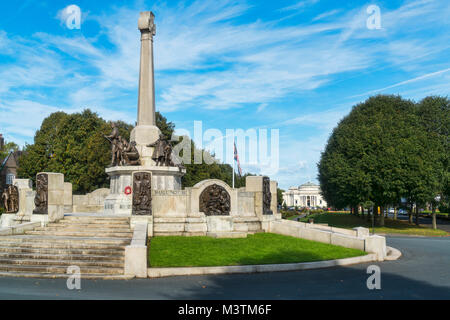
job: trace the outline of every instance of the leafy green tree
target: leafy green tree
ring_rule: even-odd
[[[277,203],[280,207],[283,203],[283,194],[285,190],[278,188],[277,189]]]
[[[450,176],[449,169],[450,157],[449,153],[450,147],[450,100],[445,97],[427,97],[418,104],[417,112],[420,122],[421,129],[425,135],[423,143],[424,155],[428,161],[429,165],[429,170],[434,172],[429,180],[428,192],[424,196],[423,200],[432,205],[432,225],[435,230],[437,228],[436,217],[436,208],[439,203],[437,199],[443,204],[448,203],[449,195],[449,180]],[[419,220],[416,216],[416,224]]]
[[[210,164],[208,164],[204,161],[198,164],[194,163],[194,156],[195,152],[202,152],[203,158],[208,157],[214,160],[214,155],[211,155],[208,151],[197,149],[193,141],[189,141],[191,148],[190,158],[191,157],[190,163],[185,163],[186,173],[182,178],[182,187],[191,187],[203,180],[208,179],[219,179],[231,186],[232,184],[233,167],[228,164],[221,163],[217,160]],[[242,176],[235,173],[235,188],[245,187],[245,178],[252,174],[246,174]],[[182,157],[183,153],[179,156]],[[188,139],[185,136],[184,139]]]
[[[432,184],[429,180],[431,174],[430,161],[424,161],[423,150],[423,143],[427,137],[417,132],[418,118],[415,112],[415,104],[398,96],[379,95],[371,98],[353,108],[349,115],[344,118],[334,130],[329,140],[318,165],[321,188],[324,196],[328,203],[338,208],[342,208],[348,205],[355,207],[362,203],[372,202],[374,206],[373,214],[376,218],[378,206],[383,211],[389,203],[397,203],[401,196],[407,194],[410,199],[419,202],[423,201],[427,196]],[[381,213],[379,223],[384,226],[384,215]],[[416,171],[419,167],[421,171]]]
[[[6,142],[2,148],[0,150],[0,161],[5,158],[12,152],[19,151],[19,147],[16,143],[12,142]]]
[[[110,134],[110,127],[107,122],[88,109],[80,113],[69,114],[58,112],[52,114],[44,120],[40,128],[35,134],[34,143],[26,146],[25,151],[19,162],[18,176],[35,180],[36,173],[45,171],[52,172],[59,172],[64,174],[65,180],[72,183],[74,193],[86,193],[108,185],[107,176],[103,170],[109,164],[110,154],[110,147],[102,135]],[[129,126],[119,121],[119,129],[124,138],[129,136]]]

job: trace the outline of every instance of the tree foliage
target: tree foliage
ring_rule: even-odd
[[[16,143],[12,142],[6,142],[0,150],[0,161],[5,158],[12,152],[19,151],[19,147]]]
[[[448,156],[449,102],[447,98],[429,97],[416,104],[399,96],[379,95],[368,99],[363,103],[356,105],[332,132],[318,165],[319,179],[324,197],[330,205],[340,208],[347,206],[355,206],[369,202],[381,207],[399,203],[401,197],[406,197],[409,202],[422,205],[429,202],[445,189],[445,185],[448,180]]]

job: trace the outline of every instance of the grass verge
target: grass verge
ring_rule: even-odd
[[[267,233],[258,233],[244,238],[215,238],[203,236],[195,237],[172,236],[162,237],[154,237],[150,239],[149,254],[149,266],[154,267],[180,267],[203,266],[224,266],[266,264],[275,264],[307,262],[345,258],[366,255],[363,251],[331,245],[293,237]]]
[[[360,226],[368,228],[372,231],[372,222],[367,220],[367,215],[363,218],[346,213],[323,213],[325,214],[312,215],[299,220],[302,222],[308,222],[308,218],[313,218],[315,223],[325,223],[330,226],[349,229]],[[374,227],[375,233],[394,234],[402,234],[428,236],[443,236],[450,235],[445,230],[434,230],[430,228],[421,226],[417,226],[414,224],[410,224],[406,221],[389,219],[385,218],[385,227]]]

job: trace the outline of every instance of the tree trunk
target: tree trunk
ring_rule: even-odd
[[[435,206],[433,204],[432,209],[432,227],[435,231],[437,229],[436,214]]]
[[[412,224],[413,222],[413,217],[412,219],[413,213],[413,205],[411,204],[409,212],[408,211],[409,223]]]
[[[419,208],[416,204],[415,221],[415,223],[418,227],[419,225]]]
[[[364,218],[364,209],[365,211],[364,207],[361,207],[361,217]]]
[[[397,217],[398,211],[396,207],[394,207],[394,214],[393,219],[396,220],[397,220]]]
[[[379,224],[382,228],[385,224],[385,219],[384,208],[382,205],[380,208],[380,220]]]
[[[375,205],[373,208],[372,215],[373,213],[374,225],[375,226],[377,226],[378,220],[378,205]]]

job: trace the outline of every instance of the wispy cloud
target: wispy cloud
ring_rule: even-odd
[[[450,71],[450,67],[445,69],[434,72],[428,73],[414,78],[399,82],[395,84],[386,87],[373,90],[369,91],[365,93],[356,95],[350,98],[366,96],[376,94],[386,90],[402,86],[420,81],[437,76],[441,75]]]

